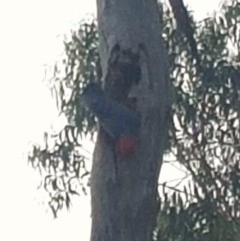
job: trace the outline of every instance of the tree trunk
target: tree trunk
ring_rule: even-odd
[[[161,35],[161,17],[159,13],[159,8],[155,0],[97,0],[100,41],[100,50],[101,62],[106,91],[115,99],[125,104],[132,99],[135,104],[130,106],[141,115],[141,127],[138,138],[139,145],[136,154],[129,158],[122,158],[117,155],[114,148],[114,144],[104,131],[100,129],[94,153],[91,177],[92,212],[92,220],[91,241],[151,241],[157,209],[158,185],[158,179],[161,166],[167,129],[167,106],[169,106],[168,89],[168,72],[167,55]]]

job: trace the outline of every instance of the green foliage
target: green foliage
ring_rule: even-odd
[[[82,106],[80,95],[82,88],[88,83],[101,78],[99,56],[97,47],[98,43],[98,36],[96,30],[96,21],[88,21],[82,23],[79,30],[72,32],[70,40],[65,40],[64,44],[65,48],[65,56],[62,62],[56,64],[54,70],[54,76],[51,82],[51,87],[52,93],[56,100],[57,105],[61,113],[65,114],[69,124],[65,126],[59,134],[45,135],[45,147],[35,145],[27,158],[35,169],[39,171],[42,177],[42,185],[49,194],[50,200],[49,205],[52,210],[55,217],[58,211],[64,207],[69,208],[71,201],[71,195],[80,195],[81,191],[86,194],[86,185],[89,172],[88,168],[89,164],[85,154],[83,150],[82,141],[87,134],[93,135],[95,131],[96,121],[92,114],[86,111]]]
[[[28,157],[30,163],[32,164],[33,168],[39,171],[42,177],[42,185],[50,196],[49,205],[53,213],[54,217],[56,217],[59,210],[63,209],[64,205],[67,209],[70,207],[72,195],[79,195],[81,190],[85,194],[87,193],[86,186],[87,181],[85,179],[89,174],[86,162],[86,156],[84,156],[83,148],[80,142],[79,133],[77,132],[77,128],[70,126],[65,126],[63,130],[56,136],[49,137],[54,141],[51,146],[49,145],[48,136],[45,132],[45,147],[43,148],[35,145]]]
[[[85,134],[92,131],[92,128],[96,125],[94,118],[82,108],[80,94],[83,87],[90,82],[101,79],[100,61],[98,51],[98,35],[96,31],[96,22],[93,20],[84,22],[80,25],[80,29],[72,32],[70,40],[66,40],[64,43],[65,49],[65,57],[62,62],[55,65],[55,69],[52,90],[55,94],[58,106],[61,112],[65,114],[68,119],[68,122],[72,124],[78,128],[78,131]]]
[[[191,23],[195,30],[195,39],[198,47],[200,62],[196,65],[186,38],[175,27],[174,21],[171,10],[165,7],[163,17],[163,33],[170,59],[171,81],[173,89],[172,120],[169,131],[169,142],[166,151],[185,167],[192,177],[192,183],[181,192],[175,190],[173,194],[166,191],[167,185],[162,189],[160,210],[158,216],[155,240],[189,240],[193,241],[218,240],[239,240],[240,232],[239,222],[240,198],[240,167],[239,163],[240,151],[240,64],[240,33],[239,29],[240,15],[240,0],[233,0],[227,5],[223,5],[221,13],[196,24],[191,17]],[[83,179],[87,177],[86,159],[82,152],[81,139],[88,133],[94,134],[96,123],[94,117],[83,108],[79,96],[83,87],[89,82],[101,79],[101,75],[98,51],[98,37],[95,21],[80,24],[80,30],[72,32],[71,39],[65,42],[65,48],[66,56],[63,63],[56,65],[52,86],[60,111],[66,115],[69,123],[59,135],[47,139],[45,147],[34,146],[29,158],[32,165],[42,173],[44,188],[49,192],[50,198],[49,204],[55,215],[64,206],[69,207],[71,195],[80,193],[81,187],[85,192]]]
[[[164,200],[161,205],[158,220],[158,240],[237,240],[240,234],[239,211],[240,200],[239,191],[240,178],[239,165],[240,121],[239,116],[240,96],[239,79],[240,75],[239,56],[239,26],[240,19],[236,17],[240,10],[240,3],[232,0],[231,4],[223,6],[222,12],[212,18],[204,19],[195,29],[195,36],[198,47],[200,59],[200,66],[196,66],[191,57],[186,43],[177,44],[181,36],[174,28],[170,11],[165,17],[165,39],[168,43],[168,48],[171,58],[172,73],[171,75],[174,88],[174,98],[172,108],[172,125],[169,131],[170,139],[170,152],[187,170],[191,174],[193,182],[193,192],[187,187],[185,196],[174,193],[172,197],[168,195],[162,195]]]

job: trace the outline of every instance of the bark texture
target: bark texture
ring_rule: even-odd
[[[141,118],[141,127],[138,137],[139,145],[136,153],[132,158],[121,159],[116,155],[113,142],[103,130],[99,130],[98,138],[94,153],[91,177],[92,213],[92,220],[91,241],[152,241],[152,233],[155,222],[155,217],[157,209],[157,190],[159,173],[161,166],[167,127],[168,87],[168,75],[167,54],[161,36],[161,20],[156,0],[97,0],[100,41],[100,49],[101,61],[106,90],[111,97],[127,105],[139,114]]]

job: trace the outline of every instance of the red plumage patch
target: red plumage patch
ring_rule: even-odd
[[[133,156],[135,154],[137,147],[137,142],[136,138],[127,136],[128,137],[120,137],[117,142],[116,145],[116,151],[121,157],[126,158]]]

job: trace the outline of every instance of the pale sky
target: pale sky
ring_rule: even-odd
[[[85,241],[89,240],[90,220],[89,197],[76,199],[70,213],[61,213],[57,220],[53,220],[51,215],[41,203],[46,199],[44,193],[36,190],[39,180],[37,174],[26,165],[25,154],[32,142],[37,142],[42,139],[43,132],[50,129],[51,124],[59,125],[56,108],[46,84],[42,81],[44,76],[44,64],[53,64],[63,50],[61,40],[58,36],[68,32],[72,27],[76,27],[79,21],[85,14],[95,12],[95,0],[11,0],[6,1],[0,0],[0,28],[1,32],[0,51],[0,109],[1,113],[0,136],[1,155],[0,168],[0,240],[13,241],[17,240],[32,241],[48,241],[57,240],[61,241],[70,240],[75,241],[80,240]],[[206,16],[206,12],[217,9],[219,0],[188,0],[190,7],[195,11],[198,18]],[[169,176],[165,167],[162,171],[163,178]]]

